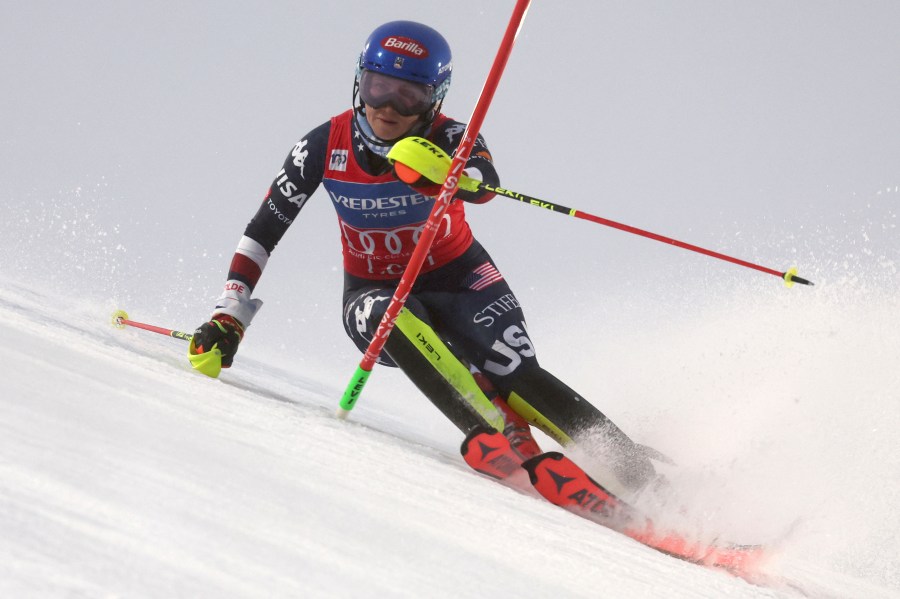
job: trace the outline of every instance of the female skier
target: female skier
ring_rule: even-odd
[[[385,155],[398,140],[412,136],[426,138],[452,156],[466,126],[442,114],[441,107],[450,85],[452,69],[450,45],[435,29],[411,21],[394,21],[376,28],[366,40],[355,70],[352,107],[312,130],[294,146],[242,237],[230,265],[225,287],[209,321],[198,327],[188,352],[192,362],[201,362],[212,350],[221,355],[221,367],[230,367],[241,339],[262,303],[251,296],[273,250],[314,192],[322,184],[335,209],[342,242],[344,275],[343,322],[347,333],[361,351],[365,351],[391,298],[431,210],[439,186],[429,183],[411,186],[398,179]],[[655,476],[645,448],[636,444],[583,397],[539,365],[520,304],[488,252],[475,239],[465,217],[465,203],[478,204],[492,199],[490,194],[460,190],[440,222],[437,236],[379,360],[382,364],[398,367],[465,435],[486,428],[503,432],[522,461],[540,452],[527,424],[535,425],[563,445],[571,445],[584,435],[605,440],[604,458],[624,487],[637,490]],[[479,136],[466,164],[467,175],[498,186],[500,182],[484,139]]]

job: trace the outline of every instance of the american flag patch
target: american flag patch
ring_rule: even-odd
[[[482,290],[499,281],[503,280],[503,276],[490,261],[485,263],[474,269],[467,278],[468,287],[473,290]]]

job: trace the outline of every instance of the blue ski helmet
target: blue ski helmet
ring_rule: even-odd
[[[357,67],[356,80],[357,84],[363,69],[414,82],[433,86],[432,106],[442,101],[449,90],[452,67],[452,57],[449,45],[443,36],[431,27],[412,21],[393,21],[380,26],[370,34],[360,55]]]

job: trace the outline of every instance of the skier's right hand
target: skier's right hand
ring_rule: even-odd
[[[229,368],[232,364],[240,342],[244,333],[244,327],[238,320],[227,314],[216,314],[208,322],[204,323],[197,328],[190,342],[188,356],[194,368],[213,378],[217,377],[221,368]]]
[[[396,178],[418,191],[429,197],[436,197],[440,192],[442,185],[431,181],[425,176],[406,164],[396,161],[393,165],[393,173]]]

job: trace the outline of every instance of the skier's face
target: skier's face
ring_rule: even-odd
[[[386,105],[379,108],[366,104],[365,116],[375,135],[384,140],[393,140],[401,137],[408,133],[420,119],[419,115],[406,116],[400,115],[391,105]]]

